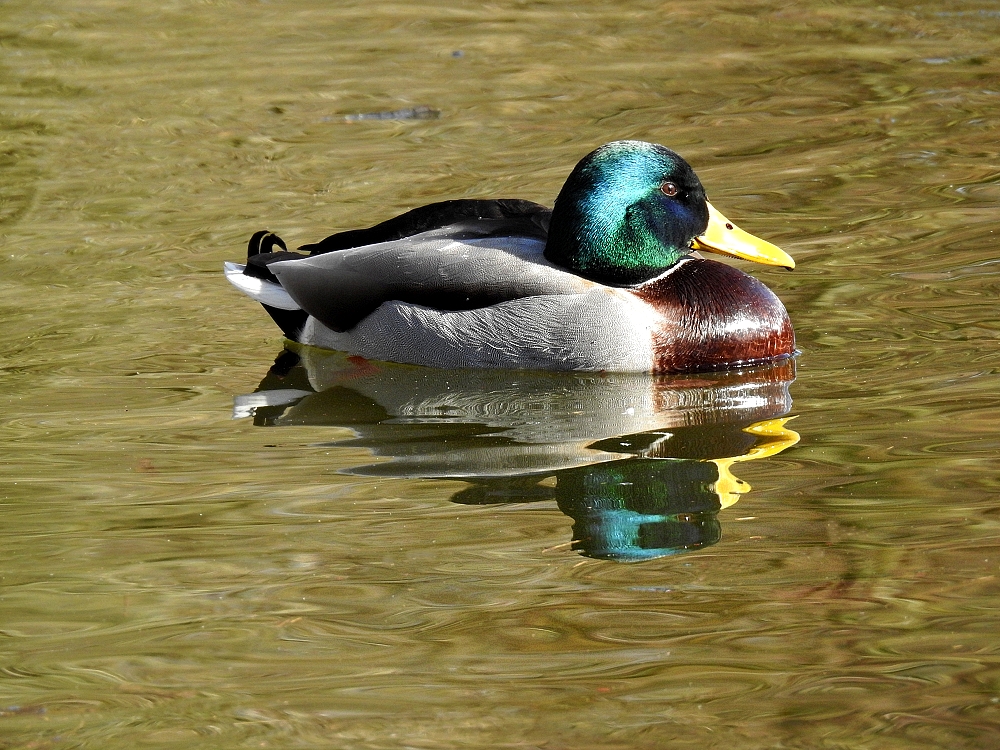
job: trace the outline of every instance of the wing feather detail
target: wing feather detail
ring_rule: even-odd
[[[334,331],[348,331],[386,302],[397,301],[443,311],[472,310],[512,300],[541,295],[577,294],[595,288],[595,284],[556,267],[543,257],[544,242],[536,238],[500,236],[456,238],[453,232],[437,230],[395,241],[336,251],[301,259],[273,263],[269,267],[290,297],[303,309]]]

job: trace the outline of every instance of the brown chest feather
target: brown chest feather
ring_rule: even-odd
[[[776,360],[793,355],[795,348],[794,333],[786,311],[779,299],[760,281],[726,264],[704,259],[688,259],[670,274],[638,287],[633,292],[662,315],[662,322],[654,337],[654,365],[657,372],[709,370]]]

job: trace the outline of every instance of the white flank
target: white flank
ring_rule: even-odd
[[[399,302],[387,302],[349,331],[336,333],[311,316],[298,339],[303,344],[355,354],[370,359],[425,365],[441,368],[485,368],[630,372],[650,372],[653,366],[652,335],[659,318],[649,306],[626,291],[608,288],[597,288],[582,294],[546,295],[513,300],[483,308],[460,311],[441,311]]]

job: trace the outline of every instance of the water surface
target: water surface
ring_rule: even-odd
[[[168,747],[979,748],[993,745],[1000,723],[997,434],[1000,157],[1000,13],[992,3],[575,2],[561,3],[80,2],[11,0],[0,15],[0,201],[4,565],[0,571],[0,737],[5,747]],[[599,143],[620,138],[652,139],[680,151],[698,171],[713,202],[740,225],[785,247],[798,261],[796,272],[752,268],[787,304],[803,355],[737,420],[725,408],[672,422],[687,393],[719,394],[719,383],[668,384],[511,376],[505,385],[390,368],[332,383],[289,368],[297,396],[262,408],[247,404],[284,346],[265,314],[223,282],[221,262],[240,259],[248,234],[265,226],[297,245],[440,198],[515,196],[550,204],[574,162]],[[638,516],[652,516],[661,556],[623,563],[621,533]],[[649,507],[681,484],[694,478],[683,507]],[[354,115],[423,109],[438,115],[376,120]],[[730,496],[717,493],[713,462],[728,461]]]

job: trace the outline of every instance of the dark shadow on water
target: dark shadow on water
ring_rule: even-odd
[[[797,442],[799,436],[785,425],[792,404],[788,389],[795,376],[794,361],[730,372],[661,377],[647,375],[467,370],[449,371],[373,362],[307,348],[283,351],[255,392],[235,398],[234,417],[251,417],[258,426],[331,426],[351,429],[354,436],[322,445],[367,447],[377,460],[344,471],[371,476],[461,479],[470,485],[450,498],[460,504],[556,502],[560,510],[574,520],[572,547],[588,557],[626,561],[650,559],[716,544],[722,535],[718,514],[751,488],[730,472],[734,463],[772,456]]]

